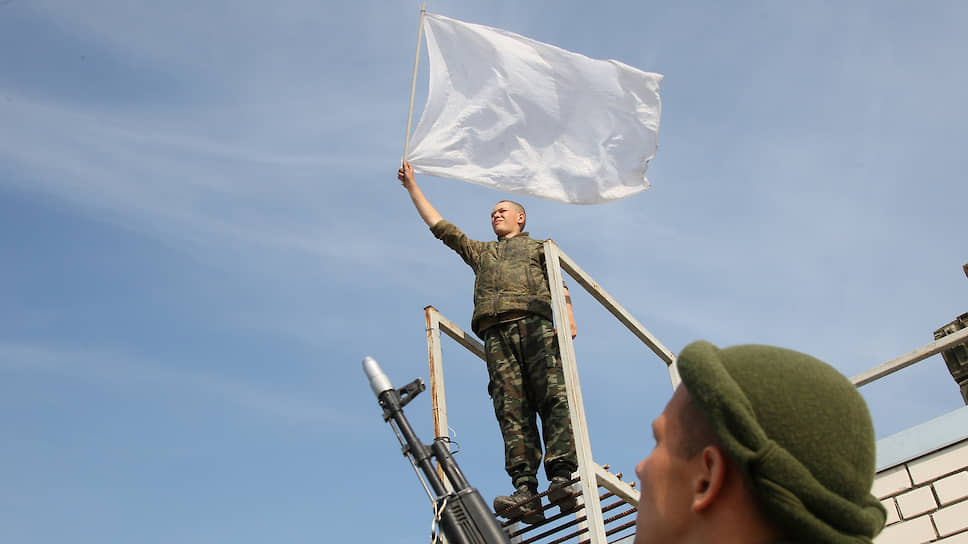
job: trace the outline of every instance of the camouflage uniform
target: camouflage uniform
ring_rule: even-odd
[[[549,480],[554,475],[569,475],[578,467],[560,356],[552,322],[551,297],[546,273],[542,241],[534,240],[526,232],[492,242],[472,241],[454,225],[442,220],[430,228],[434,235],[459,254],[475,272],[474,309],[471,329],[484,340],[489,379],[488,389],[505,443],[505,467],[515,487],[524,484],[537,485],[537,471],[541,462],[541,442],[535,416],[541,417],[545,449],[545,472]]]

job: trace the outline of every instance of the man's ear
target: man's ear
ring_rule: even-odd
[[[704,448],[694,461],[693,496],[692,509],[695,513],[709,508],[723,492],[728,472],[728,460],[722,450],[715,446],[709,445]]]

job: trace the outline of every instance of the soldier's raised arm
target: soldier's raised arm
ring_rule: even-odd
[[[432,227],[443,219],[442,217],[425,197],[416,182],[412,166],[405,160],[398,172],[398,179],[404,188],[408,191],[417,211],[428,227]]]

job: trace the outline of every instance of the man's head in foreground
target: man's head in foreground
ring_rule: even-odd
[[[874,430],[866,404],[852,383],[831,366],[805,354],[777,347],[750,345],[721,349],[701,340],[684,348],[677,361],[682,383],[652,426],[657,446],[635,469],[641,483],[635,544],[702,542],[762,544],[778,541],[848,544],[870,543],[885,523],[885,512],[879,501],[870,494],[875,468]]]

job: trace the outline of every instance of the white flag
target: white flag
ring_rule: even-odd
[[[505,191],[569,203],[594,204],[626,197],[650,187],[644,173],[656,150],[661,107],[658,89],[664,76],[639,70],[614,60],[597,60],[506,31],[427,13],[424,18],[430,68],[428,100],[413,137],[407,158],[418,173],[458,179]]]

